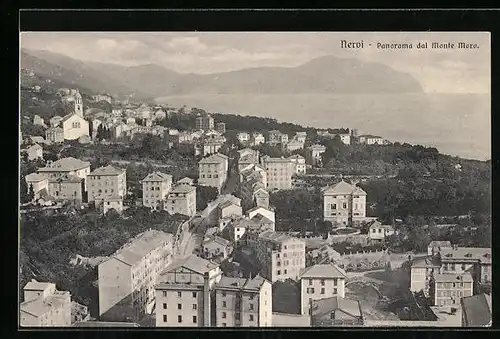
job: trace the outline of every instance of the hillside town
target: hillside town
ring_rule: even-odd
[[[48,258],[41,246],[36,252],[20,254],[20,272],[25,279],[20,287],[19,321],[21,327],[438,327],[486,327],[491,325],[491,297],[492,265],[491,246],[460,246],[449,234],[472,215],[453,215],[449,221],[423,222],[424,236],[417,235],[412,217],[394,215],[388,220],[377,213],[386,193],[372,193],[364,185],[378,176],[327,172],[325,162],[339,157],[334,150],[347,147],[387,148],[394,144],[380,136],[360,133],[354,128],[290,131],[272,127],[265,131],[237,129],[219,116],[196,108],[162,106],[132,98],[119,99],[108,93],[84,94],[77,88],[59,88],[47,82],[24,88],[31,102],[39,102],[43,91],[49,91],[67,110],[44,116],[30,112],[31,107],[21,107],[20,155],[21,185],[25,191],[20,207],[22,251],[24,238],[37,236],[56,247],[57,239],[71,233],[66,250],[85,248],[103,250],[71,253],[62,266],[89,273],[88,290],[95,289],[97,293],[83,292],[76,280],[51,281],[59,276],[47,268],[34,268],[35,255]],[[422,243],[418,249],[397,247],[399,243],[409,243],[413,237]],[[466,166],[457,162],[445,168],[452,173],[464,171]],[[115,234],[121,242],[115,249],[106,234]],[[146,154],[155,154],[155,160],[132,154],[139,149]],[[22,69],[24,77],[36,77],[35,71]],[[91,241],[81,240],[94,233],[101,237]],[[71,227],[63,220],[84,220]],[[402,175],[401,171],[382,178],[386,180]],[[134,222],[134,232],[126,228]]]

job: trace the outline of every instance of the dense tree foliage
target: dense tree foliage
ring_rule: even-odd
[[[214,187],[197,185],[196,188],[196,204],[197,210],[203,210],[207,207],[208,203],[216,199],[218,195],[218,190]]]

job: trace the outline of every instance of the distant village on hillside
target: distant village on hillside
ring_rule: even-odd
[[[30,86],[22,82],[20,128],[20,259],[21,293],[19,321],[21,327],[446,327],[490,327],[492,270],[490,217],[481,206],[486,175],[472,163],[448,156],[443,158],[436,149],[387,141],[381,136],[359,133],[355,128],[315,129],[263,119],[211,113],[195,108],[163,106],[103,93],[86,94],[76,86],[61,89],[48,80]],[[22,69],[22,77],[39,79],[33,70]],[[472,178],[477,181],[463,189],[457,188]],[[480,202],[472,206],[465,203],[466,197]],[[432,211],[424,218],[418,210]],[[438,191],[453,187],[445,196]]]

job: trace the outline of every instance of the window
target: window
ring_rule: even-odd
[[[193,304],[192,307],[193,310],[197,310],[197,304]]]
[[[358,205],[356,202],[354,205],[354,209],[357,210],[358,210]]]
[[[337,288],[334,288],[333,290],[333,294],[337,294]]]
[[[227,327],[227,324],[226,323],[222,323],[222,327]]]
[[[179,291],[177,294],[179,298],[182,297],[182,292]]]
[[[249,304],[249,309],[252,310],[254,309],[254,305],[253,304]]]
[[[167,303],[163,303],[163,309],[167,309]]]
[[[332,208],[333,210],[337,209],[337,204],[331,204],[330,208],[331,206],[331,210]]]
[[[254,295],[253,294],[249,296],[250,301],[251,300],[254,300]]]
[[[451,264],[451,270],[454,271],[456,270],[456,265],[455,264]]]
[[[311,279],[309,279],[309,284],[310,286],[313,285],[313,280]]]
[[[457,287],[456,286],[456,283],[453,283],[453,288]]]
[[[331,312],[330,317],[331,320],[334,320],[335,318],[335,313],[333,312]]]
[[[281,270],[277,270],[277,275],[280,275],[281,274]]]
[[[372,229],[372,233],[376,233],[376,229],[374,229],[376,228]]]
[[[461,266],[462,271],[465,271],[466,270],[466,266],[467,265],[463,264]]]
[[[307,291],[308,294],[314,294],[314,288],[308,288]]]
[[[235,313],[235,320],[239,320],[242,318],[240,316],[242,315],[239,313]]]
[[[192,292],[192,297],[195,298],[197,297],[197,292]]]
[[[182,316],[180,315],[178,315],[178,323],[182,323]]]
[[[181,310],[182,308],[182,304],[178,304],[178,310]]]
[[[163,322],[167,322],[167,315],[163,315]]]
[[[167,291],[163,291],[163,297],[167,297]]]
[[[325,288],[321,288],[321,294],[325,294]]]
[[[325,280],[323,279],[321,279],[321,285],[324,286],[325,286]]]
[[[222,307],[227,307],[226,301],[223,301],[222,303]]]
[[[225,319],[226,317],[226,312],[222,312],[222,318]]]
[[[382,233],[382,229],[380,229],[379,228],[378,233]]]
[[[337,278],[334,278],[333,281],[333,285],[336,286],[337,286]]]
[[[254,321],[254,317],[251,313],[249,316],[249,321]]]
[[[347,203],[343,203],[343,209],[346,209],[347,207]]]
[[[193,323],[195,323],[196,325],[197,321],[197,316],[193,316],[192,319],[193,319]]]

